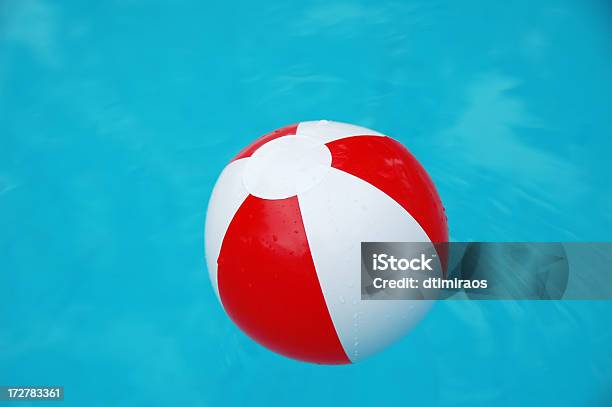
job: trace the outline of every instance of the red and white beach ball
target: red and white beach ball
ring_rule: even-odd
[[[255,341],[280,354],[304,361],[325,364],[345,364],[358,361],[384,348],[407,332],[430,307],[429,301],[394,300],[361,300],[361,242],[446,242],[448,238],[447,223],[442,203],[428,174],[406,148],[396,141],[373,130],[348,124],[328,121],[310,121],[284,127],[263,136],[239,153],[223,170],[213,190],[206,217],[205,238],[206,260],[213,286],[230,318]]]

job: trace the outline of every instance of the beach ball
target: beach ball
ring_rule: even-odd
[[[430,301],[406,300],[363,300],[361,296],[361,242],[444,242],[448,240],[447,221],[440,198],[428,174],[415,158],[402,144],[378,132],[354,125],[323,120],[302,122],[278,129],[256,140],[236,155],[222,171],[214,187],[207,210],[205,229],[205,250],[210,279],[224,309],[234,323],[255,341],[275,352],[298,360],[322,364],[347,364],[359,361],[383,349],[404,335],[419,321],[431,305]]]

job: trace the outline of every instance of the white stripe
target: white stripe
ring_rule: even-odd
[[[248,192],[245,187],[243,181],[243,176],[244,168],[250,158],[243,158],[230,163],[222,172],[218,179],[212,192],[207,211],[205,229],[205,248],[206,260],[211,281],[219,299],[219,293],[217,277],[217,263],[221,248],[222,242],[231,221],[239,208],[248,196]]]
[[[312,121],[300,122],[297,128],[296,135],[309,137],[318,140],[322,143],[327,143],[336,140],[348,137],[362,135],[373,135],[382,136],[383,134],[370,129],[350,124],[324,120],[317,121]]]
[[[421,300],[361,300],[361,242],[430,242],[428,236],[412,216],[390,197],[370,184],[349,174],[333,168],[323,182],[298,196],[301,211],[307,236],[317,273],[330,315],[347,356],[354,362],[382,349],[400,337],[419,321],[431,305],[431,301]]]

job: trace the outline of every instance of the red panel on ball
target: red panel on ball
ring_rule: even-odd
[[[388,137],[382,136],[355,136],[336,140],[326,144],[332,153],[332,166],[360,178],[378,188],[392,198],[411,214],[424,230],[433,243],[448,242],[448,230],[447,219],[443,205],[431,179],[425,170],[411,153],[400,143]],[[446,253],[439,253],[444,271],[446,268]]]
[[[339,340],[327,308],[319,283],[304,228],[297,197],[275,200],[266,200],[250,195],[241,206],[231,222],[223,241],[218,261],[218,281],[220,297],[227,312],[234,322],[259,343],[280,354],[308,362],[331,364],[346,364],[350,362]]]
[[[278,129],[271,132],[262,136],[256,140],[237,154],[232,160],[233,161],[243,158],[249,157],[259,148],[263,145],[270,141],[284,136],[291,135],[295,135],[297,131],[298,124],[293,124]]]

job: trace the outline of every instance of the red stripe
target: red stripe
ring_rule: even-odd
[[[425,170],[411,153],[400,143],[388,137],[378,136],[355,136],[336,140],[326,144],[332,153],[332,166],[360,178],[378,188],[392,198],[411,214],[424,230],[432,242],[448,242],[448,232],[447,219],[444,208],[433,182]],[[446,255],[439,253],[445,270]]]
[[[329,364],[346,364],[350,362],[342,347],[332,322],[320,287],[304,228],[297,197],[275,200],[266,200],[249,195],[236,213],[224,238],[218,262],[218,281],[221,300],[228,314],[235,323],[257,342],[280,354],[304,361]]]
[[[233,161],[243,158],[249,157],[260,147],[270,141],[287,135],[295,135],[297,131],[298,124],[293,124],[278,129],[271,132],[262,136],[246,147],[235,156],[232,160]]]

